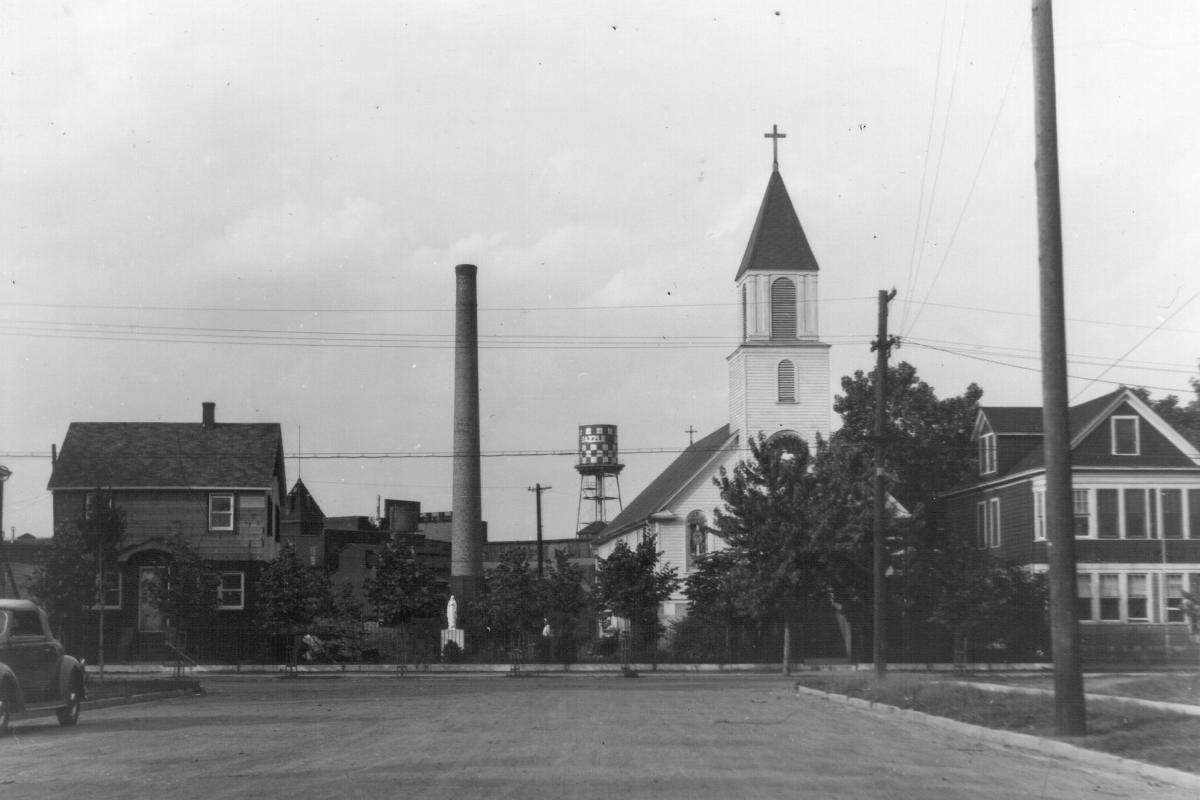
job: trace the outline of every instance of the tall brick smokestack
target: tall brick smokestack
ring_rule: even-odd
[[[453,462],[450,585],[451,591],[459,603],[474,599],[480,594],[483,577],[478,349],[477,330],[476,265],[462,264],[456,267],[456,316]]]

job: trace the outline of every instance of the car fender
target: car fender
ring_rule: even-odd
[[[72,680],[78,680],[81,688],[81,699],[86,699],[86,684],[84,667],[82,663],[72,656],[64,655],[60,662],[57,686],[59,698],[66,698]]]
[[[24,710],[24,700],[19,682],[17,681],[15,673],[5,663],[0,663],[0,689],[8,689],[13,702],[13,712],[20,712]]]

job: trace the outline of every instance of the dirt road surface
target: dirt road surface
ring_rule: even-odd
[[[1196,792],[1064,760],[998,747],[937,729],[793,695],[790,682],[781,677],[648,675],[640,678],[561,676],[540,677],[212,678],[203,681],[208,695],[102,709],[83,716],[77,729],[60,729],[52,718],[22,722],[0,744],[0,799],[77,797],[89,800],[267,798],[508,798],[552,800],[567,798],[772,798],[1097,798],[1196,798]]]

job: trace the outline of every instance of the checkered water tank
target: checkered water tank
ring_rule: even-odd
[[[617,467],[619,462],[618,449],[617,426],[604,424],[579,425],[579,467],[587,469],[602,469],[606,467]]]

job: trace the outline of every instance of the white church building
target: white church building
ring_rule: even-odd
[[[734,280],[739,312],[738,347],[728,356],[729,394],[729,421],[688,447],[605,527],[592,543],[598,558],[607,558],[621,540],[633,549],[647,533],[655,536],[665,563],[678,568],[681,579],[695,569],[695,557],[722,546],[720,539],[708,531],[721,500],[713,481],[722,466],[729,470],[749,454],[748,439],[761,433],[768,437],[798,435],[812,444],[818,434],[828,437],[831,411],[830,400],[829,345],[819,339],[818,265],[785,186],[776,160],[743,258]],[[665,603],[660,613],[667,618],[687,615],[687,600],[681,591]]]

